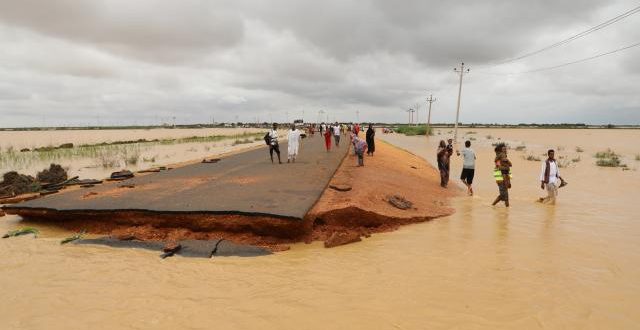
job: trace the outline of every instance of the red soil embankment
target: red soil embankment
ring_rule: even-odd
[[[458,194],[458,190],[440,188],[439,183],[439,172],[422,158],[378,140],[374,157],[365,156],[364,167],[356,167],[356,156],[350,153],[340,167],[329,184],[343,188],[351,187],[351,190],[343,191],[328,188],[307,216],[314,222],[312,240],[325,240],[333,233],[342,231],[359,232],[366,237],[369,233],[391,231],[402,225],[426,221],[451,214],[455,211],[449,207],[448,199]],[[413,203],[413,207],[405,210],[399,209],[388,202],[389,197],[394,195],[400,196]]]

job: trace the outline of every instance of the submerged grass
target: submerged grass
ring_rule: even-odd
[[[190,137],[186,138],[155,140],[118,141],[109,143],[105,142],[96,144],[84,144],[70,148],[48,147],[41,147],[34,151],[23,152],[17,151],[11,146],[0,149],[0,168],[5,169],[17,170],[31,167],[44,163],[58,163],[75,159],[93,159],[97,165],[106,168],[114,168],[124,165],[137,165],[141,159],[141,153],[157,145],[168,145],[199,142],[206,142],[242,139],[241,141],[252,139],[261,139],[264,133],[246,133],[242,134],[223,136]],[[150,158],[142,158],[142,162],[155,162],[157,156]]]
[[[527,156],[523,158],[528,161],[541,161],[541,158],[537,156],[533,155],[527,155]]]
[[[597,158],[596,165],[602,167],[621,167],[625,168],[628,166],[625,164],[623,164],[620,158],[620,155],[616,153],[609,148],[604,151],[597,152],[593,157]]]
[[[612,158],[617,157],[615,158],[619,158],[619,155],[609,148],[607,150],[598,152],[593,156],[599,159]]]
[[[406,125],[401,125],[403,126],[399,126],[394,129],[397,133],[404,134],[408,136],[423,135],[433,135],[433,131],[432,128],[427,128],[427,126],[425,125],[410,126]]]

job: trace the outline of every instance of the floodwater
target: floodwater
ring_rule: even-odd
[[[182,129],[156,128],[152,129],[90,130],[5,131],[0,131],[0,174],[13,170],[21,173],[34,176],[52,163],[61,164],[68,172],[70,177],[77,176],[81,179],[103,179],[116,170],[127,169],[134,171],[186,162],[236,151],[245,148],[264,144],[259,132],[266,132],[266,129],[250,128],[216,128]],[[89,148],[61,149],[50,152],[19,152],[24,148],[32,149],[40,147],[57,146],[67,143],[72,143],[76,146],[87,144],[111,143],[121,141],[177,139],[195,137],[210,137],[212,136],[227,137],[207,142],[140,143],[100,146]]]
[[[640,202],[640,177],[634,155],[640,152],[640,130],[477,130],[473,143],[478,155],[474,197],[461,196],[452,202],[457,212],[452,216],[401,228],[395,232],[375,235],[362,242],[332,249],[324,249],[320,243],[294,245],[290,251],[260,258],[220,258],[205,260],[174,257],[162,260],[152,252],[94,247],[60,246],[58,241],[68,234],[54,227],[40,227],[42,238],[24,237],[0,240],[0,327],[10,329],[82,329],[86,328],[223,329],[640,329],[640,224],[635,203]],[[561,190],[557,206],[541,205],[533,201],[543,194],[538,181],[540,162],[524,160],[523,156],[541,154],[546,148],[561,146],[558,156],[579,160],[560,170],[570,184]],[[491,145],[498,137],[514,146],[526,144],[525,151],[510,151],[513,168],[512,208],[489,206],[498,191],[491,174],[493,156]],[[437,140],[449,134],[445,130],[431,138],[378,134],[381,138],[433,161]],[[608,146],[622,155],[630,170],[595,167],[593,154]],[[0,218],[0,232],[20,226],[17,217]],[[461,162],[455,157],[452,166],[452,180],[458,175]],[[579,146],[584,152],[574,151]]]

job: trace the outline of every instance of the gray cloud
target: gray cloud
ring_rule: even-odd
[[[51,124],[84,124],[97,121],[116,124],[155,123],[175,117],[178,122],[209,122],[214,115],[217,120],[283,120],[303,116],[316,120],[321,109],[330,113],[330,119],[355,120],[356,109],[366,121],[406,121],[405,109],[433,93],[439,100],[434,106],[434,122],[453,122],[457,92],[457,77],[451,69],[463,59],[473,70],[464,80],[462,122],[640,122],[640,67],[635,59],[640,48],[556,70],[530,74],[504,75],[575,60],[640,41],[640,14],[567,45],[512,64],[493,66],[489,64],[534,50],[597,24],[637,5],[629,1],[604,2],[595,0],[569,1],[458,1],[454,3],[431,1],[280,0],[273,2],[243,0],[131,1],[118,0],[0,1],[0,126],[40,125],[43,118]]]

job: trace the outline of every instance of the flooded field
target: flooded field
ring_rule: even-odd
[[[640,199],[639,130],[547,130],[467,129],[459,136],[471,139],[478,156],[474,197],[461,196],[453,201],[456,214],[426,223],[403,227],[395,232],[375,235],[363,242],[327,250],[319,243],[294,245],[290,251],[259,258],[220,258],[209,260],[174,258],[162,260],[152,252],[94,247],[60,246],[59,239],[70,234],[52,226],[40,226],[41,238],[24,237],[0,240],[0,282],[3,288],[0,300],[0,327],[10,329],[102,328],[345,329],[632,329],[640,328],[640,240],[636,239],[640,231],[636,204]],[[498,192],[491,175],[493,157],[492,144],[500,141],[509,142],[513,171],[512,208],[489,206]],[[563,166],[560,173],[570,184],[561,190],[556,207],[534,202],[543,192],[539,186],[540,159],[547,148],[555,148]],[[449,129],[440,129],[440,135],[410,137],[378,133],[378,137],[434,162],[437,140],[450,136]],[[610,148],[628,169],[596,166],[595,154]],[[20,226],[18,217],[0,217],[0,233]],[[456,181],[461,167],[460,158],[453,156],[451,180]],[[449,189],[462,189],[452,184]]]
[[[246,128],[156,129],[101,130],[61,130],[39,131],[0,131],[0,173],[15,170],[28,175],[34,175],[52,163],[60,164],[68,170],[70,177],[78,176],[82,179],[100,179],[108,176],[111,172],[126,168],[133,171],[174,164],[229,152],[243,148],[263,144],[262,135],[267,129]],[[54,148],[64,144],[73,144],[73,148]],[[128,141],[142,141],[139,143],[122,143]]]

